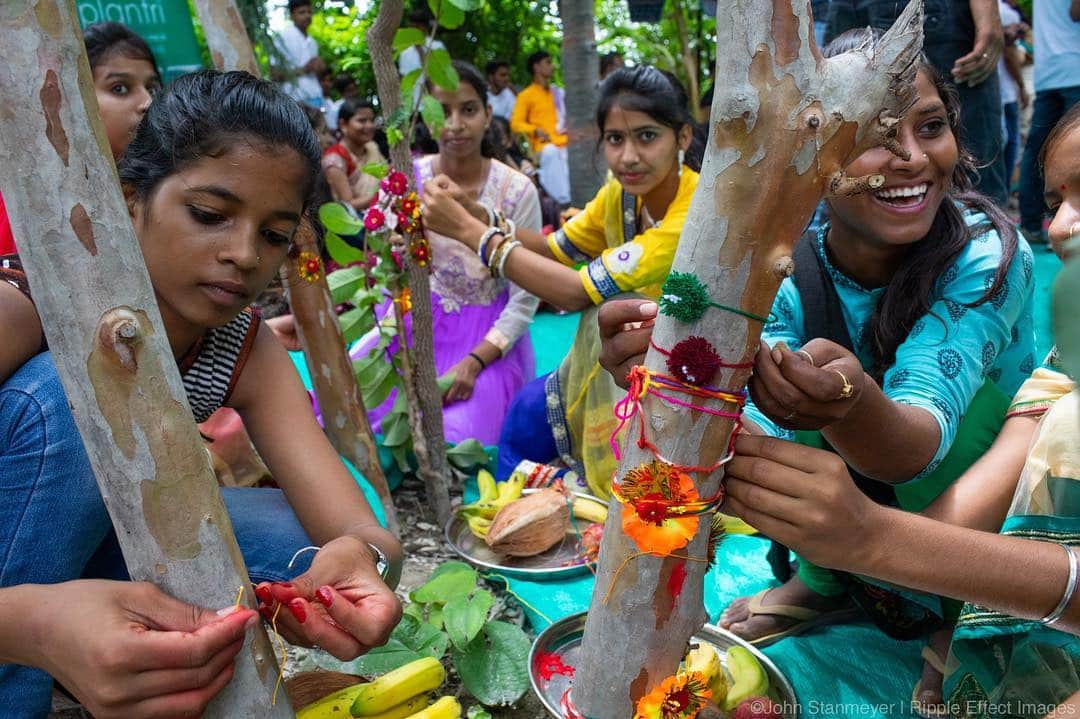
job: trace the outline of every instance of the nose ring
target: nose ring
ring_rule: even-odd
[[[928,160],[928,154],[924,152],[923,154],[923,158],[924,160]]]
[[[256,260],[257,258],[257,262],[260,261],[261,261],[261,256],[257,255]]]

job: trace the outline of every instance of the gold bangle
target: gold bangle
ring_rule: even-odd
[[[803,355],[811,365],[811,366],[816,367],[816,363],[813,357],[809,352],[804,349],[801,349],[796,352],[796,354]]]

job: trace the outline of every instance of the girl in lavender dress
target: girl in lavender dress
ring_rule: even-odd
[[[449,443],[474,438],[486,444],[496,444],[511,400],[535,374],[535,359],[527,331],[540,300],[507,280],[496,279],[474,251],[455,239],[427,230],[426,235],[431,246],[432,262],[431,291],[435,363],[438,376],[453,378],[444,398],[444,432]],[[483,79],[470,64],[454,61],[461,82],[455,92],[432,87],[431,92],[443,107],[447,123],[438,138],[439,153],[417,159],[414,165],[417,189],[420,193],[424,183],[441,174],[453,182],[460,201],[481,213],[497,210],[518,227],[540,232],[541,216],[538,193],[529,178],[493,158],[486,134],[492,118]],[[374,427],[388,411],[394,396],[369,412]],[[353,352],[363,357],[371,345],[362,341]]]

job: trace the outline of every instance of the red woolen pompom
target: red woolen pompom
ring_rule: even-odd
[[[689,384],[698,385],[705,385],[713,380],[723,361],[710,343],[701,336],[689,336],[674,346],[668,356],[667,364],[670,374]]]

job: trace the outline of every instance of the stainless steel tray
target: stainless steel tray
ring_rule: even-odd
[[[483,541],[472,534],[465,520],[455,514],[446,525],[445,535],[450,547],[466,561],[480,568],[495,571],[503,575],[539,581],[563,579],[588,572],[594,564],[583,561],[580,538],[572,523],[563,541],[543,553],[530,557],[509,557],[495,553]],[[575,491],[574,495],[607,505],[595,497]],[[523,496],[538,490],[524,489]],[[584,530],[586,525],[578,522],[579,529]]]
[[[529,669],[532,688],[551,716],[557,719],[565,719],[560,707],[564,696],[571,685],[571,677],[556,673],[548,681],[538,675],[536,661],[538,655],[556,654],[563,663],[572,667],[577,665],[586,617],[585,611],[564,618],[550,625],[535,640],[529,655]],[[692,637],[692,641],[709,643],[721,652],[721,661],[725,662],[724,651],[733,646],[743,646],[755,656],[769,675],[770,683],[769,695],[784,707],[784,719],[797,719],[798,707],[795,692],[791,684],[771,660],[750,644],[731,633],[713,625],[706,625]]]

